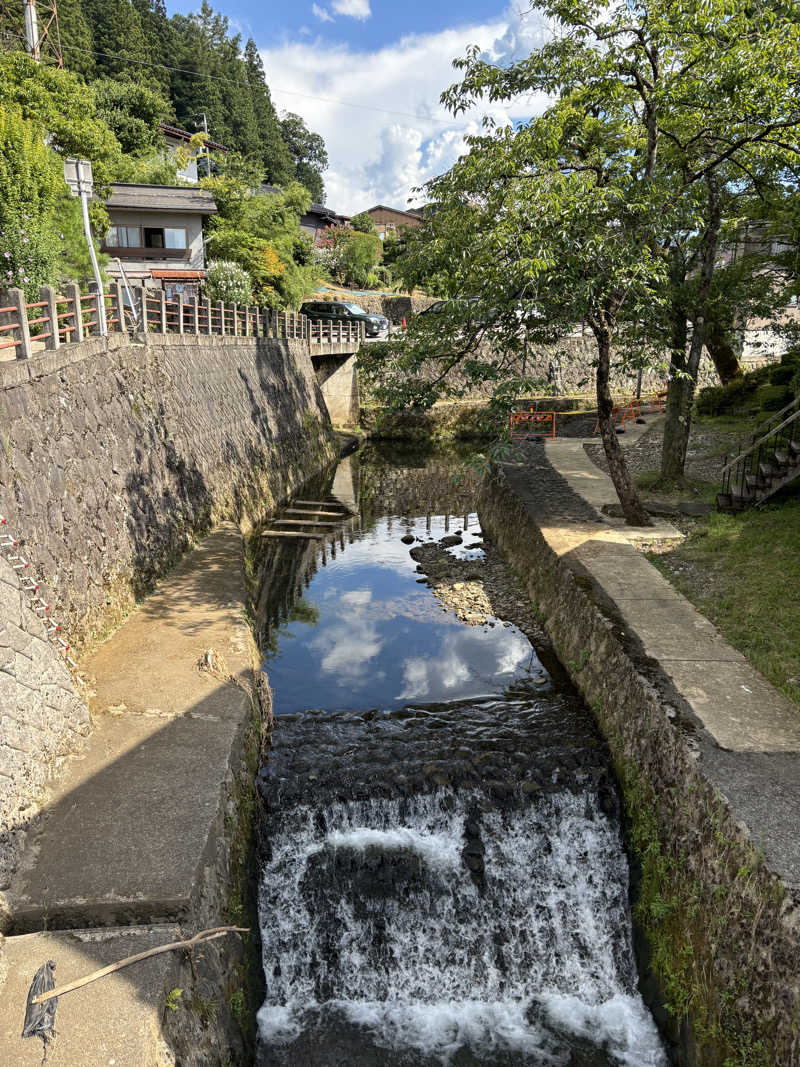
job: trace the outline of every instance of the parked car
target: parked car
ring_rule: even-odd
[[[363,322],[365,337],[373,339],[389,338],[389,319],[380,314],[368,313],[357,304],[345,302],[323,301],[305,302],[300,309],[301,313],[307,316],[312,323],[338,322]]]

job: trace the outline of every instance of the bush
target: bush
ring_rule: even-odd
[[[765,367],[741,376],[724,386],[709,387],[702,389],[697,399],[696,406],[698,414],[715,416],[736,411],[743,408],[759,406],[755,394],[758,387],[768,382],[771,367]]]
[[[206,275],[205,286],[205,296],[212,301],[223,301],[227,303],[250,304],[252,300],[252,291],[250,278],[246,270],[235,262],[224,260],[209,261]]]
[[[790,363],[782,363],[771,370],[769,377],[769,382],[775,386],[784,386],[789,384],[792,380],[796,371],[796,367]]]
[[[757,391],[756,395],[763,411],[777,411],[781,409],[793,399],[792,389],[785,385],[775,385],[767,384],[760,387]]]

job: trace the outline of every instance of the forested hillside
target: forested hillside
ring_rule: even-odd
[[[58,0],[58,15],[64,67],[91,82],[135,83],[158,91],[164,101],[163,119],[195,132],[202,129],[201,115],[205,113],[210,138],[258,163],[264,181],[277,185],[298,179],[318,202],[324,198],[322,172],[328,163],[322,138],[308,130],[300,116],[290,114],[278,119],[255,42],[230,32],[229,21],[203,1],[197,14],[168,16],[163,0]],[[3,49],[23,48],[22,7],[19,3],[19,19],[11,7],[0,8],[0,29]]]

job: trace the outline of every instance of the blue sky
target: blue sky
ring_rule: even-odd
[[[299,0],[295,3],[264,8],[254,0],[216,0],[214,7],[228,16],[234,29],[254,39],[261,52],[277,110],[298,112],[310,127],[324,136],[331,164],[325,175],[327,202],[338,211],[351,214],[380,203],[402,208],[425,199],[413,196],[412,189],[452,165],[462,149],[464,135],[478,130],[483,110],[454,119],[439,104],[440,93],[457,78],[451,62],[473,44],[478,44],[494,62],[504,64],[529,53],[542,38],[543,30],[537,15],[521,14],[517,6],[490,0],[390,3],[386,0]],[[492,107],[491,113],[499,124],[540,111],[542,99],[527,99],[509,108]],[[193,11],[200,5],[179,0],[169,11]]]

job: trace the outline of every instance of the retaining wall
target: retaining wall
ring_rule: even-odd
[[[800,1063],[798,956],[800,952],[800,894],[770,871],[744,826],[732,814],[725,796],[704,774],[700,757],[701,732],[691,710],[655,664],[644,656],[593,582],[580,573],[579,563],[554,552],[501,468],[495,467],[482,487],[479,511],[482,526],[522,578],[560,658],[592,708],[611,747],[623,796],[628,842],[636,876],[635,905],[645,992],[676,1047],[676,1062],[687,1067],[787,1067]]]
[[[154,335],[146,345],[115,334],[0,366],[0,515],[5,515],[72,642],[82,648],[103,634],[172,565],[193,539],[221,519],[258,520],[287,492],[335,454],[333,435],[306,341],[167,335]]]
[[[66,755],[79,749],[89,731],[89,712],[77,694],[67,666],[46,635],[44,623],[31,609],[14,570],[4,557],[0,556],[0,896],[6,890],[32,814],[44,788]]]

